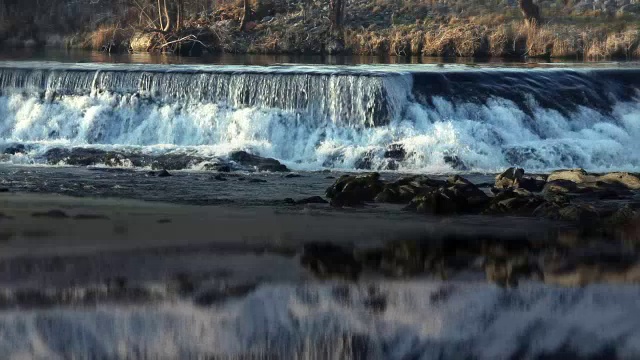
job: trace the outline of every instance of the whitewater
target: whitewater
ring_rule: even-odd
[[[619,170],[640,171],[640,105],[639,101],[640,70],[625,68],[580,68],[532,69],[449,66],[310,66],[289,65],[269,66],[178,66],[115,64],[71,64],[48,62],[0,62],[0,146],[7,148],[19,143],[26,146],[22,154],[6,154],[2,160],[17,163],[43,163],[42,154],[54,147],[87,147],[105,149],[121,149],[146,153],[185,153],[200,157],[223,157],[235,150],[245,150],[263,156],[276,158],[296,170],[338,169],[343,170],[359,169],[441,173],[466,171],[495,172],[513,164],[534,171],[581,167],[593,171]]]

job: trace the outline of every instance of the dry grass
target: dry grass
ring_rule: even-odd
[[[133,35],[130,31],[121,28],[116,25],[102,25],[97,29],[90,33],[87,47],[91,49],[98,50],[102,49],[106,47],[120,48],[129,42]]]
[[[342,52],[360,55],[430,56],[443,57],[509,57],[520,56],[601,60],[613,58],[640,58],[640,14],[608,15],[600,11],[574,12],[574,1],[538,2],[542,6],[545,22],[536,26],[524,24],[517,6],[506,6],[502,1],[432,0],[351,0],[347,2],[345,28],[342,33],[330,32],[327,1],[293,0],[261,0],[255,3],[255,28],[246,32],[238,31],[242,9],[240,0],[216,0],[214,9],[207,12],[195,8],[185,20],[185,26],[215,51],[241,53],[298,53],[313,54]],[[123,50],[130,46],[136,51],[149,51],[154,48],[154,39],[140,31],[142,26],[131,23],[138,20],[135,6],[119,18],[102,17],[100,21],[72,34],[66,34],[64,42],[70,46],[99,49],[107,45]],[[16,30],[7,22],[0,21],[0,41],[3,33],[7,42],[9,36],[24,40],[33,39],[35,31],[23,31],[25,35],[13,34]],[[123,30],[137,28],[138,32]],[[122,26],[109,25],[109,21]],[[41,42],[49,38],[48,32]]]

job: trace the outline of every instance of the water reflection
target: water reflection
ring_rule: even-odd
[[[504,64],[521,65],[525,64],[532,66],[549,63],[547,60],[531,59],[524,61],[519,59],[515,60],[496,59],[484,60],[479,61],[472,58],[456,58],[452,59],[417,57],[379,56],[340,55],[288,55],[242,54],[209,54],[199,57],[182,57],[164,54],[138,53],[111,54],[103,52],[78,50],[42,49],[12,49],[11,52],[0,52],[0,60],[59,61],[59,62],[126,63],[159,64],[218,64],[241,65],[267,65],[289,63],[320,64],[335,65],[370,64],[443,64],[447,63],[466,64]],[[566,63],[567,61],[552,61],[552,63]]]

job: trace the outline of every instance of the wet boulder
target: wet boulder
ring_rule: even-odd
[[[419,195],[412,200],[407,209],[422,213],[438,215],[463,214],[478,213],[484,209],[489,202],[489,198],[485,193],[472,183],[463,177],[456,175],[447,180],[446,184],[423,195]]]
[[[157,173],[157,177],[169,177],[173,175],[166,170],[167,169],[162,169]]]
[[[56,164],[63,163],[67,165],[78,166],[106,165],[111,166],[124,166],[129,165],[140,166],[144,166],[149,163],[144,156],[136,153],[126,154],[119,151],[109,151],[100,149],[88,148],[55,148],[47,150],[43,155],[44,159],[50,164]]]
[[[374,153],[371,151],[367,151],[360,155],[360,156],[354,163],[354,165],[355,169],[362,170],[368,170],[372,169],[373,165],[373,163]]]
[[[622,226],[634,222],[640,223],[640,218],[638,218],[639,213],[629,204],[624,204],[608,215],[604,222],[607,226]]]
[[[488,208],[482,213],[497,215],[532,216],[537,208],[545,203],[545,199],[526,190],[522,189],[517,189],[513,190],[509,189],[501,192],[491,199]]]
[[[154,156],[151,164],[151,168],[155,170],[180,170],[187,169],[191,168],[200,163],[207,161],[204,158],[187,153],[168,153]]]
[[[385,159],[392,159],[398,161],[403,161],[405,158],[407,154],[402,144],[392,144],[388,146],[383,155]]]
[[[419,195],[424,195],[447,183],[444,181],[431,179],[425,176],[417,175],[402,178],[385,185],[383,191],[378,194],[375,199],[376,202],[402,204],[407,204],[414,198]]]
[[[560,219],[584,226],[594,226],[598,224],[600,219],[598,212],[592,206],[584,204],[570,204],[566,206],[561,208],[558,213]]]
[[[559,179],[557,180],[552,180],[547,182],[543,188],[543,192],[546,196],[547,194],[566,193],[574,193],[578,191],[578,186],[574,181],[566,180]]]
[[[259,171],[282,172],[288,172],[289,170],[285,165],[281,164],[278,160],[271,158],[266,158],[251,154],[245,151],[238,151],[231,153],[230,158],[229,159],[241,165],[255,168]]]
[[[231,172],[232,168],[231,167],[228,163],[220,162],[208,162],[204,164],[203,165],[203,170],[207,171],[224,172]]]
[[[343,175],[332,185],[326,190],[326,196],[331,199],[330,204],[335,207],[352,206],[357,206],[373,201],[378,194],[383,190],[384,184],[380,179],[379,173],[372,173],[372,174],[356,176],[350,175]]]
[[[511,167],[496,177],[494,188],[499,189],[524,189],[533,192],[539,192],[543,190],[546,181],[543,177],[537,176],[525,175],[524,169]]]
[[[306,198],[295,201],[293,201],[293,204],[297,205],[316,204],[326,204],[329,202],[323,198],[319,196],[314,196]]]
[[[495,187],[499,189],[503,189],[514,188],[517,181],[523,178],[524,174],[524,169],[520,168],[511,167],[506,170],[502,173],[496,176]]]
[[[357,280],[362,270],[362,265],[356,259],[352,248],[338,245],[327,242],[315,242],[304,245],[303,253],[300,259],[301,264],[319,278],[323,279],[336,278],[341,278],[351,280]]]
[[[3,154],[15,155],[15,154],[28,152],[27,151],[27,147],[23,144],[13,144],[8,146],[3,150]]]
[[[467,171],[470,169],[469,168],[458,156],[454,155],[446,155],[443,157],[443,161],[450,166],[454,170],[463,171]]]

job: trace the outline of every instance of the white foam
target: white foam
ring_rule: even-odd
[[[572,353],[585,357],[609,351],[621,358],[637,358],[640,353],[640,289],[633,286],[591,286],[580,289],[555,288],[537,284],[525,284],[517,290],[506,290],[485,284],[409,282],[390,282],[377,285],[376,292],[386,299],[386,309],[376,312],[364,305],[372,290],[366,285],[317,285],[264,285],[243,299],[203,308],[184,302],[139,307],[109,306],[81,309],[61,309],[0,312],[0,353],[9,358],[131,358],[199,358],[216,354],[239,358],[243,354],[269,354],[292,359],[406,359],[473,358],[480,359],[533,358],[547,354]]]
[[[389,161],[382,156],[390,144],[402,144],[409,155],[399,165],[399,171],[450,172],[454,170],[444,157],[457,157],[469,171],[493,172],[512,165],[524,166],[528,171],[545,171],[560,168],[581,167],[594,171],[619,170],[640,171],[640,104],[636,101],[614,103],[612,112],[607,114],[582,106],[569,114],[542,107],[529,100],[528,108],[534,109],[533,114],[527,113],[512,101],[492,97],[482,104],[433,96],[432,105],[423,105],[412,99],[412,75],[400,73],[381,74],[320,71],[300,74],[267,70],[237,74],[228,69],[219,73],[199,73],[124,71],[55,69],[0,69],[0,86],[4,89],[0,101],[0,141],[7,143],[19,142],[36,145],[28,156],[33,163],[43,151],[53,146],[90,146],[112,148],[129,147],[145,152],[184,151],[210,156],[223,156],[234,150],[244,149],[281,160],[294,169],[305,170],[328,168],[352,170],[363,157],[368,157],[374,169],[383,168]],[[10,157],[9,161],[30,162],[23,157]],[[47,89],[47,97],[41,94],[42,89]]]

